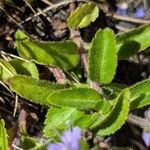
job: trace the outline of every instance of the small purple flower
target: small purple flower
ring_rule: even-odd
[[[144,132],[142,137],[144,142],[147,147],[150,147],[150,133],[148,132]]]
[[[52,144],[53,143],[49,144],[49,145],[47,149],[48,150],[80,150],[80,146],[81,132],[80,128],[77,126],[78,127],[74,127],[72,130],[70,129],[64,132],[60,139],[61,139],[61,142],[60,143]]]
[[[144,18],[146,15],[146,11],[145,13],[144,7],[140,7],[138,8],[137,8],[135,13],[134,16],[134,17],[139,18]]]
[[[119,15],[124,16],[128,15],[127,14],[127,9],[125,8],[117,7],[116,13]]]
[[[143,132],[143,136],[142,137],[144,142],[147,147],[150,147],[150,132],[146,131],[147,132]],[[150,107],[145,113],[145,115],[146,119],[150,121]]]

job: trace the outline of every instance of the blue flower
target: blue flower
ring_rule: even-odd
[[[144,142],[147,147],[150,147],[150,132],[149,131],[145,131],[144,130],[143,135],[142,137]],[[145,115],[146,119],[150,121],[150,108],[146,111]]]
[[[142,137],[144,142],[147,147],[150,147],[150,133],[148,132],[144,132]]]
[[[145,13],[144,7],[140,7],[138,8],[137,8],[135,13],[134,16],[134,17],[139,18],[144,18],[146,15],[146,11]]]
[[[116,12],[118,15],[127,16],[127,9],[126,8],[118,7],[117,8]]]
[[[70,129],[64,132],[60,139],[61,139],[61,142],[55,144],[53,143],[49,144],[48,148],[46,149],[49,150],[80,150],[80,143],[81,135],[81,131],[79,127],[74,127],[72,130]]]

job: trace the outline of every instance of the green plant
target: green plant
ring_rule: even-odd
[[[112,82],[115,75],[118,60],[126,59],[135,54],[149,47],[150,45],[150,25],[144,25],[126,33],[119,34],[115,35],[111,29],[107,28],[103,30],[99,29],[93,38],[90,48],[87,50],[88,56],[88,64],[79,58],[81,47],[72,41],[54,42],[44,42],[32,40],[22,31],[18,30],[15,35],[16,41],[16,48],[22,60],[13,59],[8,62],[2,59],[0,61],[1,76],[0,77],[2,81],[8,85],[12,91],[17,93],[20,96],[30,101],[49,107],[44,125],[45,125],[43,131],[45,137],[57,139],[55,130],[61,132],[67,129],[67,125],[66,122],[68,121],[74,126],[78,125],[83,129],[89,129],[99,136],[107,136],[117,131],[126,121],[130,111],[150,104],[149,97],[150,99],[150,80],[148,79],[131,86],[119,85]],[[69,84],[59,84],[40,80],[38,70],[35,64],[47,66],[53,70],[55,67],[57,74],[61,70],[65,74],[67,72],[71,74],[71,68],[76,75],[77,73],[76,69],[80,65],[80,61],[86,66],[88,65],[87,75],[85,71],[87,78],[87,83],[75,83],[75,81],[69,78],[61,76],[63,80],[67,80]],[[71,14],[68,20],[68,27],[76,29],[86,27],[98,17],[99,10],[98,6],[92,3],[86,3]],[[90,86],[95,84],[101,84],[101,86]],[[108,96],[106,90],[112,94]],[[78,76],[73,77],[79,81]]]

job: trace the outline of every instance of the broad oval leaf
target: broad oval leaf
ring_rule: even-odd
[[[129,93],[129,89],[126,89],[122,91],[118,96],[116,100],[116,102],[113,107],[111,111],[110,111],[106,117],[105,115],[105,119],[102,121],[101,122],[96,129],[97,130],[98,130],[97,134],[101,136],[104,136],[112,134],[116,131],[120,129],[121,127],[125,122],[128,116],[130,103],[129,102],[130,95]]]
[[[77,65],[79,60],[78,53],[77,49],[78,49],[77,45],[73,42],[69,41],[59,42],[47,42],[37,41],[27,40],[25,37],[25,40],[23,40],[20,33],[16,33],[16,44],[17,50],[20,56],[26,59],[30,60],[34,60],[36,63],[44,65],[49,65],[53,67],[58,67],[65,70],[71,69]],[[23,36],[24,38],[24,35]]]
[[[39,79],[39,75],[38,70],[36,66],[33,62],[27,61],[23,61],[18,59],[14,59],[10,61],[10,63],[15,69],[17,73],[17,74],[21,74],[31,76],[32,78]]]
[[[5,81],[10,78],[17,74],[16,71],[10,63],[2,59],[0,59],[0,80]]]
[[[119,34],[116,35],[117,46],[118,56],[119,59],[125,59],[143,50],[144,50],[150,46],[150,25],[148,24],[149,25],[144,25],[135,29],[131,30],[131,31]]]
[[[98,30],[93,40],[92,41],[92,46],[90,50],[89,57],[89,76],[91,79],[91,80],[103,83],[108,83],[112,81],[114,77],[117,65],[117,59],[116,48],[116,44],[114,34],[112,30],[110,29],[106,29],[104,30]]]
[[[97,107],[101,105],[99,104],[103,102],[99,93],[94,90],[90,88],[85,88],[79,87],[81,88],[75,88],[65,89],[54,92],[48,96],[47,101],[48,99],[49,104],[56,106],[63,107],[67,106],[69,107],[73,107],[77,108],[81,110],[92,109],[97,109]]]
[[[78,109],[72,108],[68,108],[64,107],[66,108],[50,108],[48,111],[47,116],[46,114],[46,119],[44,123],[45,125],[43,132],[44,132],[44,136],[47,137],[55,137],[56,135],[58,136],[57,132],[56,132],[57,130],[60,134],[60,132],[65,130],[66,128],[67,130],[67,123],[72,123],[72,125],[73,125],[75,121],[79,119],[83,114],[83,112],[76,110]]]
[[[6,132],[4,120],[0,120],[0,150],[8,150],[8,146],[7,133]]]
[[[20,96],[36,103],[47,105],[49,104],[46,99],[48,95],[57,90],[64,88],[64,86],[63,85],[55,84],[51,83],[47,81],[43,81],[32,78],[27,76],[21,75],[17,75],[7,81],[10,86],[11,90],[15,92],[20,95]]]
[[[99,15],[99,7],[93,3],[87,3],[83,4],[80,8],[79,6],[74,12],[73,11],[69,17],[68,22],[69,29],[70,28],[82,28],[87,26],[92,22],[94,22]]]

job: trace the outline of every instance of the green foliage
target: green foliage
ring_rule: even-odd
[[[49,65],[55,67],[60,67],[61,69],[66,70],[70,69],[74,67],[78,64],[78,53],[77,49],[78,49],[76,44],[70,41],[58,42],[47,42],[35,41],[27,39],[23,33],[19,33],[22,31],[20,31],[15,34],[16,39],[16,44],[17,50],[20,56],[24,58],[24,59],[33,60],[37,63],[40,64],[45,65]]]
[[[16,42],[16,46],[18,53],[24,60],[13,59],[10,62],[0,59],[0,79],[8,84],[12,90],[22,97],[26,99],[39,104],[46,105],[50,107],[47,113],[43,132],[45,137],[57,139],[60,133],[64,132],[68,127],[68,123],[74,126],[80,126],[81,129],[90,129],[98,135],[105,136],[115,133],[125,122],[128,116],[129,110],[140,108],[150,104],[150,79],[142,81],[130,87],[121,84],[111,83],[116,73],[117,61],[117,54],[119,59],[125,59],[145,49],[150,46],[150,25],[145,25],[141,27],[125,33],[114,35],[113,31],[107,28],[103,30],[99,29],[94,37],[90,46],[89,55],[88,74],[85,78],[89,81],[99,82],[104,94],[102,94],[91,88],[85,82],[79,83],[79,79],[77,76],[77,83],[73,83],[69,77],[76,76],[80,75],[81,79],[83,74],[79,61],[78,48],[76,44],[70,41],[56,42],[48,42],[31,40],[29,37],[20,30],[17,31],[15,35]],[[91,22],[95,21],[99,14],[99,7],[93,3],[85,3],[71,14],[68,20],[68,24],[69,28],[80,28],[87,27]],[[34,63],[55,67],[64,70],[70,70],[65,72],[69,85],[62,85],[45,81],[39,80],[39,75],[37,67]],[[24,149],[31,149],[35,150],[46,149],[46,147],[37,139],[29,137],[22,137],[22,144]],[[0,148],[3,150],[7,149],[7,139],[3,120],[0,123],[0,139],[4,144]],[[82,149],[89,149],[86,143],[82,141]],[[71,72],[70,76],[68,74]]]
[[[76,126],[80,126],[80,128],[85,129],[90,128],[93,123],[94,125],[95,121],[97,121],[98,118],[99,120],[99,114],[96,112],[92,114],[83,114],[79,119],[74,122],[75,127]]]
[[[114,34],[112,30],[110,29],[107,29],[103,30],[98,30],[95,36],[92,41],[92,46],[90,50],[89,59],[89,77],[92,79],[90,80],[96,81],[102,83],[110,83],[114,77],[116,69],[117,63],[116,45]]]
[[[6,61],[2,59],[0,59],[0,80],[5,81],[11,77],[13,77],[16,73],[15,69],[14,69],[12,65],[11,67],[11,64]]]
[[[26,136],[22,136],[21,139],[21,144],[23,149],[26,150],[46,150],[46,145],[42,144],[39,140],[39,139],[31,137]]]
[[[95,90],[88,88],[84,87],[84,88],[79,87],[81,88],[75,88],[65,89],[54,92],[53,93],[49,95],[47,99],[50,104],[56,106],[63,107],[68,106],[77,108],[81,110],[92,109],[96,109],[100,104],[98,103],[102,103],[102,100],[100,95]]]
[[[68,26],[71,28],[82,28],[88,26],[90,23],[95,21],[99,14],[99,10],[98,6],[93,3],[87,3],[83,4],[80,8],[79,6],[73,13],[72,12],[69,18],[68,19]]]
[[[115,99],[122,90],[127,87],[126,85],[117,83],[108,83],[110,84],[106,84],[102,86],[105,94],[106,99],[111,100]]]
[[[17,31],[15,34],[16,45],[17,47],[18,42],[22,42],[23,41],[31,39],[23,32],[24,31],[18,30]]]
[[[42,104],[44,105],[48,105],[48,103],[46,99],[48,95],[56,90],[58,90],[64,88],[64,86],[63,85],[55,84],[51,83],[47,81],[43,81],[32,78],[27,76],[21,75],[17,75],[7,81],[10,86],[11,90],[15,92],[24,98],[25,98],[36,103]]]
[[[130,91],[131,95],[130,98],[131,96],[130,102],[131,100],[131,109],[139,108],[150,104],[150,79],[146,79],[146,80],[140,82],[130,87]]]
[[[46,114],[46,119],[44,123],[45,125],[43,132],[44,132],[44,136],[47,137],[52,137],[59,136],[58,133],[67,129],[67,123],[71,123],[73,125],[75,121],[79,119],[83,114],[83,112],[81,112],[74,108],[50,108],[48,111],[47,116]]]
[[[8,150],[8,144],[7,135],[5,127],[5,123],[4,120],[0,120],[0,150]]]
[[[18,60],[20,59],[12,59],[14,60],[10,61],[10,63],[15,69],[17,73],[17,74],[21,74],[31,76],[32,78],[39,79],[39,75],[38,70],[35,64],[33,62]]]
[[[116,35],[117,44],[118,58],[121,59],[125,59],[143,50],[144,50],[150,46],[150,25],[148,24],[149,25],[144,25],[134,29],[128,32],[123,33],[119,34]]]
[[[145,106],[150,105],[150,93],[145,93],[143,94],[142,94],[138,97],[131,101],[130,108],[131,109],[135,109],[140,108]]]
[[[81,141],[80,139],[80,150],[89,150],[89,146],[87,142],[87,141],[82,139]]]
[[[142,94],[146,93],[150,93],[150,79],[145,79],[147,80],[144,80],[140,82],[139,82],[136,84],[130,87],[130,91],[131,95],[130,98],[131,96],[131,101],[133,101],[133,99],[141,95]]]
[[[126,89],[122,91],[118,96],[115,103],[112,108],[110,112],[105,116],[103,121],[101,121],[99,125],[96,128],[96,130],[98,130],[97,134],[101,136],[109,135],[114,133],[115,132],[119,129],[121,128],[121,127],[125,122],[128,116],[130,103],[129,102],[130,95],[129,93],[129,89]]]

